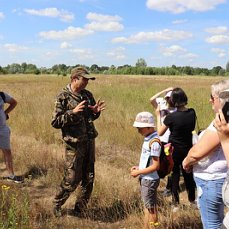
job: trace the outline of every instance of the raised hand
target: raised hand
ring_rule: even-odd
[[[88,105],[88,108],[92,109],[93,113],[97,113],[102,111],[105,110],[105,106],[106,106],[104,101],[101,101],[101,99],[98,99],[98,100],[94,106],[90,105]]]

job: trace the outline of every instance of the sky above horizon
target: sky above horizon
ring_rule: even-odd
[[[0,0],[0,66],[5,66],[14,63],[32,63],[39,67],[51,67],[56,64],[74,65],[79,64],[90,66],[94,64],[101,66],[119,66],[127,64],[134,66],[139,58],[144,58],[148,66],[186,66],[210,68],[217,66],[225,68],[229,58],[229,0],[63,0]]]

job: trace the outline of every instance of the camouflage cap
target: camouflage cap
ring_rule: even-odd
[[[70,78],[73,79],[79,77],[83,77],[87,79],[95,80],[95,77],[90,75],[89,71],[85,68],[83,67],[77,67],[72,69]]]

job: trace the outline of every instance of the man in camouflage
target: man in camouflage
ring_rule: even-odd
[[[71,82],[60,93],[57,97],[55,105],[55,109],[51,123],[54,128],[61,129],[63,141],[65,145],[65,167],[64,176],[54,199],[54,214],[57,216],[61,216],[61,207],[66,201],[70,195],[77,187],[80,183],[81,189],[81,194],[75,204],[74,212],[78,215],[86,207],[92,192],[94,180],[95,145],[95,139],[98,134],[94,126],[93,121],[99,117],[102,110],[104,110],[105,105],[104,101],[99,100],[96,102],[91,92],[85,89],[88,83],[89,79],[95,80],[95,77],[91,76],[85,68],[81,67],[77,67],[72,70],[71,77]]]

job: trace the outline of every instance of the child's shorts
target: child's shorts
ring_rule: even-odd
[[[141,195],[145,208],[149,209],[154,207],[155,205],[156,207],[157,199],[157,189],[159,185],[160,181],[160,179],[154,180],[141,179],[140,181],[141,187]]]

